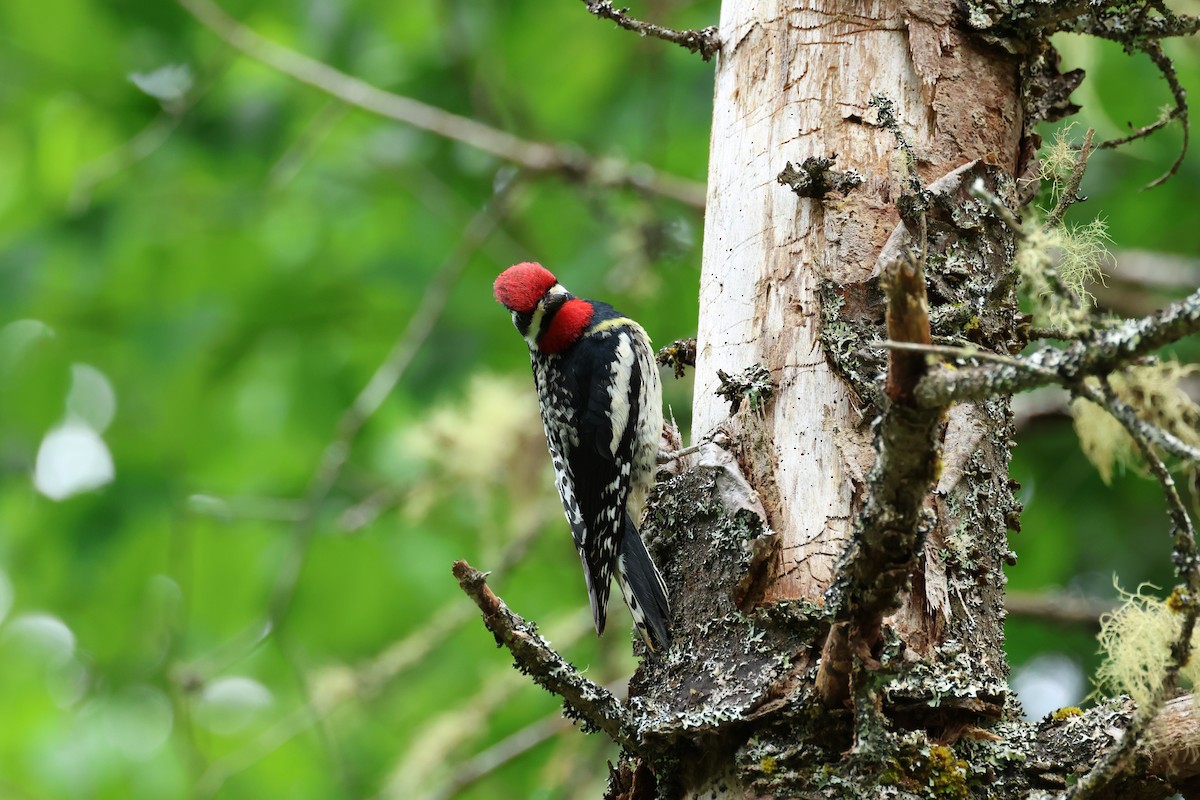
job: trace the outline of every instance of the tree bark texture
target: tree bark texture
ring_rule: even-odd
[[[645,662],[632,688],[640,735],[663,764],[658,787],[670,797],[769,797],[822,788],[812,768],[870,748],[871,730],[912,753],[908,777],[877,769],[875,779],[956,781],[960,771],[955,751],[929,750],[931,743],[975,736],[1011,714],[1003,649],[1003,563],[1011,557],[1005,534],[1017,511],[1007,474],[1012,419],[1006,399],[953,406],[944,416],[932,492],[925,498],[918,565],[881,635],[845,665],[846,707],[822,708],[813,689],[817,663],[830,626],[829,592],[852,540],[877,450],[871,423],[880,414],[886,357],[868,343],[886,337],[880,276],[911,251],[924,252],[932,329],[1005,354],[1022,346],[1011,271],[1012,233],[967,191],[976,180],[1011,206],[1025,133],[1017,58],[967,32],[952,2],[727,0],[722,5],[701,287],[693,425],[697,439],[721,428],[727,447],[706,446],[689,470],[663,484],[647,525],[670,586],[677,636],[684,641],[666,662]],[[775,181],[788,162],[835,154],[838,170],[854,170],[865,180],[845,196],[800,197]],[[764,366],[775,391],[759,402],[743,402],[735,412],[717,393],[724,375],[743,374]],[[871,98],[890,100],[899,128],[889,131]],[[872,677],[850,680],[848,672],[866,664]]]

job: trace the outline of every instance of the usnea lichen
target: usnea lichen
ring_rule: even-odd
[[[1043,208],[1033,211],[1026,220],[1014,263],[1024,290],[1033,307],[1035,324],[1064,331],[1069,335],[1084,331],[1090,323],[1089,314],[1095,303],[1088,286],[1104,280],[1103,266],[1112,261],[1107,224],[1101,217],[1080,225],[1061,222],[1061,214],[1076,198],[1063,196],[1076,190],[1086,156],[1070,139],[1073,124],[1057,131],[1053,142],[1040,151],[1036,181],[1042,185],[1052,211]]]
[[[1108,383],[1117,399],[1134,409],[1141,419],[1173,435],[1187,445],[1200,449],[1200,408],[1180,384],[1183,379],[1200,370],[1198,365],[1184,365],[1174,361],[1166,361],[1130,367],[1108,375]],[[1071,411],[1082,450],[1097,469],[1105,483],[1111,483],[1114,468],[1134,463],[1135,444],[1121,423],[1102,408],[1081,397],[1072,402]],[[1099,379],[1089,378],[1089,382],[1095,387],[1099,387]]]
[[[1168,601],[1143,592],[1142,586],[1136,593],[1121,592],[1123,603],[1119,608],[1101,618],[1101,629],[1098,639],[1105,660],[1095,676],[1098,689],[1109,694],[1127,693],[1140,708],[1153,701],[1172,662],[1172,647],[1179,636],[1183,615]],[[1200,678],[1200,661],[1190,660],[1179,674],[1194,686]],[[1200,638],[1200,632],[1193,638],[1192,647],[1194,651]]]
[[[1035,323],[1072,334],[1082,332],[1090,323],[1088,317],[1095,300],[1088,287],[1104,279],[1103,266],[1113,260],[1108,248],[1109,239],[1106,221],[1098,218],[1082,225],[1063,224],[1047,228],[1033,219],[1018,247],[1014,264],[1021,278],[1021,284],[1033,306]]]

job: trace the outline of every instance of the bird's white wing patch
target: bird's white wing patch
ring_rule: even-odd
[[[615,351],[615,357],[611,367],[612,378],[609,384],[609,416],[611,423],[610,453],[616,459],[621,441],[625,433],[631,409],[628,393],[632,380],[632,372],[635,362],[635,356],[631,336],[627,330],[620,330],[616,335],[618,339]]]

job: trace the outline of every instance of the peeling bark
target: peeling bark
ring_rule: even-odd
[[[712,461],[662,487],[653,525],[671,543],[663,549],[672,596],[684,598],[674,624],[691,639],[664,664],[644,663],[637,682],[648,739],[660,741],[674,768],[664,782],[670,796],[771,796],[820,788],[813,764],[841,762],[842,775],[888,776],[881,763],[848,765],[842,756],[871,737],[898,737],[888,747],[919,751],[927,730],[951,741],[1004,718],[1007,692],[1003,639],[1003,563],[1011,558],[1005,531],[1016,510],[1007,476],[1011,414],[1003,399],[956,407],[946,420],[934,491],[916,500],[926,537],[915,572],[898,574],[899,609],[868,644],[832,623],[825,601],[863,508],[876,451],[870,424],[888,402],[880,387],[885,362],[864,345],[883,336],[884,294],[878,280],[889,259],[927,245],[927,285],[935,335],[949,332],[1004,354],[1022,344],[1009,268],[1013,238],[1003,223],[966,191],[976,178],[1015,206],[1012,178],[1020,160],[1023,120],[1017,59],[957,28],[954,3],[876,2],[852,15],[840,3],[748,2],[723,3],[697,347],[693,429],[699,437],[721,427],[733,458],[715,474]],[[845,196],[802,197],[773,185],[785,165],[832,153],[863,181]],[[734,412],[717,394],[721,378],[764,366],[776,388],[765,407]],[[762,506],[725,517],[709,500],[718,475],[737,473]],[[890,99],[910,160],[867,105],[874,94]],[[840,692],[853,716],[839,702],[817,713],[813,699]],[[956,758],[941,751],[917,771],[943,769]],[[906,398],[924,370],[920,356],[911,360]],[[706,516],[680,518],[677,494]],[[824,641],[829,670],[816,671]]]

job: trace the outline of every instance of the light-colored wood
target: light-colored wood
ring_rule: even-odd
[[[1151,760],[1150,769],[1152,774],[1171,779],[1190,777],[1200,774],[1200,713],[1198,713],[1197,698],[1189,694],[1171,700],[1164,704],[1151,724],[1146,749]]]
[[[905,173],[894,135],[877,127],[868,100],[877,93],[893,101],[924,181],[930,181],[975,158],[991,158],[1012,169],[1020,130],[1013,74],[1002,88],[996,68],[948,27],[952,3],[907,4],[886,1],[848,4],[841,0],[725,0],[719,27],[722,44],[716,76],[702,277],[693,430],[698,438],[724,423],[734,431],[744,472],[762,495],[773,528],[783,536],[782,575],[767,599],[802,597],[820,601],[850,531],[856,489],[873,460],[869,432],[844,381],[829,367],[818,339],[820,327],[819,283],[824,277],[842,285],[861,284],[873,275],[879,250],[899,220],[893,205]],[[801,199],[775,181],[787,162],[836,152],[838,169],[856,169],[866,181],[847,198]],[[715,395],[719,369],[733,375],[754,364],[766,365],[779,391],[763,415],[741,413],[730,421],[727,401]]]

